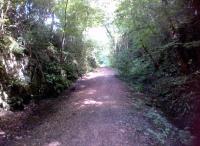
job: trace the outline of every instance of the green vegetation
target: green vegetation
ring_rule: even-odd
[[[21,109],[32,100],[38,101],[43,98],[51,97],[55,97],[67,88],[81,76],[88,71],[92,70],[100,65],[106,65],[110,64],[119,70],[121,77],[135,87],[138,91],[148,93],[152,98],[153,105],[160,107],[171,117],[178,119],[189,119],[183,125],[191,124],[199,110],[200,72],[200,55],[199,51],[200,45],[200,4],[199,0],[187,1],[189,0],[128,0],[112,1],[117,8],[113,15],[114,8],[107,6],[97,6],[101,1],[90,0],[0,0],[0,97],[0,107],[8,110]],[[102,40],[98,43],[94,40],[87,39],[88,32],[92,27],[99,37],[97,38]],[[106,40],[101,31],[106,31],[108,39]],[[98,32],[94,28],[101,28]]]
[[[199,5],[200,5],[198,0],[191,1],[183,0],[122,0],[119,5],[116,11],[116,17],[113,24],[117,27],[119,35],[118,41],[116,42],[116,46],[113,50],[111,62],[114,67],[118,68],[124,80],[125,80],[135,87],[138,91],[145,92],[155,98],[150,99],[154,105],[163,109],[167,114],[176,119],[184,121],[180,126],[191,125],[199,110],[199,104],[198,100],[200,87],[197,85],[199,82],[199,67],[200,55],[198,50],[200,46],[199,42],[200,38],[199,15],[200,10]]]
[[[88,27],[97,26],[102,21],[103,13],[99,10],[91,7],[88,1],[84,0],[60,0],[56,1],[52,0],[30,0],[26,1],[20,0],[13,1],[7,0],[2,0],[0,3],[1,12],[0,25],[0,68],[0,106],[6,109],[23,109],[24,104],[28,103],[32,100],[38,100],[45,97],[54,97],[70,86],[77,78],[89,70],[98,66],[93,55],[93,45],[89,40],[85,40],[83,33]]]

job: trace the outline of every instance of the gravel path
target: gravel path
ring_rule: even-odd
[[[161,113],[155,109],[145,105],[143,100],[144,96],[138,93],[131,93],[126,85],[121,81],[115,77],[115,71],[109,68],[99,68],[94,72],[90,73],[77,82],[74,90],[70,95],[64,93],[61,98],[49,102],[46,106],[42,107],[31,116],[23,126],[18,134],[14,136],[10,139],[4,142],[4,146],[160,146],[164,145],[169,146],[183,146],[185,141],[181,140],[186,138],[188,132],[181,131],[181,133],[163,117]]]

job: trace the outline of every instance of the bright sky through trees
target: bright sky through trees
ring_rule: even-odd
[[[91,1],[90,2],[91,6],[102,10],[104,14],[104,21],[102,25],[100,26],[89,28],[85,33],[87,38],[92,40],[96,42],[99,48],[100,46],[101,50],[101,55],[105,60],[105,56],[108,56],[110,53],[110,47],[112,46],[112,42],[110,37],[105,27],[105,25],[112,25],[108,27],[112,33],[113,29],[112,23],[114,19],[114,13],[117,7],[117,2],[116,2],[113,0],[93,0]]]

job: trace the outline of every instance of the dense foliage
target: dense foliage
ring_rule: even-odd
[[[151,99],[151,104],[161,108],[174,119],[185,120],[181,126],[190,125],[198,117],[200,101],[200,88],[199,84],[200,80],[200,54],[199,50],[200,46],[200,4],[199,0],[127,0],[113,1],[113,3],[119,3],[114,15],[107,14],[105,17],[98,6],[93,7],[91,3],[101,2],[93,0],[0,0],[0,96],[0,107],[7,109],[21,109],[32,100],[38,101],[39,99],[47,97],[54,97],[70,86],[74,81],[84,73],[98,66],[96,59],[102,64],[110,64],[107,58],[109,51],[105,51],[110,44],[97,45],[98,50],[94,50],[95,43],[85,37],[85,31],[90,27],[96,26],[101,23],[110,38],[110,43],[113,48],[111,56],[111,64],[118,69],[122,76],[139,91],[147,92]]]
[[[58,95],[62,90],[66,88],[80,76],[88,70],[96,66],[95,60],[92,56],[92,43],[84,39],[83,33],[87,28],[97,24],[102,20],[102,15],[100,11],[93,8],[90,5],[87,0],[60,0],[56,1],[52,0],[17,0],[13,1],[9,0],[1,0],[0,3],[1,16],[0,21],[0,106],[6,109],[23,109],[24,104],[29,103],[32,99],[37,100],[43,97],[48,97]]]
[[[194,120],[197,116],[199,104],[199,66],[200,56],[199,52],[200,42],[200,21],[200,4],[198,0],[122,0],[116,12],[115,26],[117,26],[120,36],[117,43],[117,47],[113,51],[112,63],[114,67],[118,68],[121,73],[130,83],[130,80],[139,91],[145,91],[152,96],[152,103],[155,105],[160,107],[171,116],[177,119],[185,119],[186,123],[182,122],[183,125]]]

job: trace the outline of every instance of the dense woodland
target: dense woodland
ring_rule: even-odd
[[[65,89],[69,88],[72,83],[86,72],[98,66],[93,51],[95,44],[90,40],[85,39],[84,33],[87,28],[100,25],[105,26],[110,38],[111,46],[110,62],[113,67],[118,69],[122,78],[129,83],[137,90],[146,94],[150,100],[149,105],[160,108],[174,121],[183,121],[178,123],[178,126],[192,126],[199,116],[200,94],[200,64],[200,4],[200,0],[122,0],[118,2],[113,21],[105,20],[102,10],[92,7],[89,1],[85,0],[0,0],[0,11],[1,15],[0,22],[0,107],[7,110],[22,110],[27,103],[49,97],[55,97]]]
[[[199,65],[200,57],[199,51],[200,43],[200,1],[198,0],[123,0],[120,4],[116,12],[115,23],[121,35],[117,43],[117,46],[113,53],[112,63],[114,67],[118,68],[127,81],[135,87],[139,91],[145,92],[146,94],[152,98],[149,104],[161,108],[170,117],[177,122],[180,127],[188,125],[192,126],[199,116],[199,95],[200,87],[199,83],[200,79]]]
[[[38,100],[45,97],[55,96],[68,87],[80,76],[87,71],[96,66],[95,61],[91,54],[92,52],[93,46],[92,42],[83,38],[83,33],[86,28],[97,24],[101,19],[101,15],[99,11],[92,8],[87,1],[77,0],[70,1],[66,0],[62,1],[46,0],[27,0],[29,1],[18,0],[12,1],[8,0],[4,0],[0,2],[1,12],[1,29],[0,48],[1,52],[0,57],[0,89],[1,100],[0,103],[2,108],[9,109],[23,109],[23,105],[28,103],[32,100]]]

